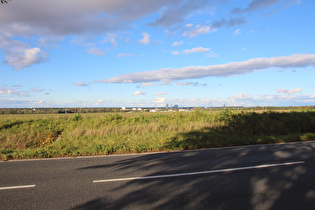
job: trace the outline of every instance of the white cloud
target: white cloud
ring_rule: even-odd
[[[198,48],[187,49],[184,51],[186,54],[195,53],[202,53],[207,52],[212,48],[196,47]]]
[[[252,72],[256,70],[260,70],[270,68],[280,68],[284,69],[291,68],[295,68],[311,66],[315,66],[315,54],[295,54],[297,55],[286,56],[267,58],[256,58],[245,61],[237,62],[232,62],[224,64],[219,65],[201,66],[189,66],[181,68],[165,68],[157,70],[151,71],[147,71],[125,74],[101,81],[97,82],[120,83],[136,83],[160,81],[163,82],[169,82],[173,80],[179,80],[217,76],[222,77],[239,75],[246,74]]]
[[[165,97],[160,97],[162,98],[157,98],[155,99],[155,103],[160,103],[158,104],[165,103]]]
[[[230,97],[230,99],[240,100],[241,99],[247,99],[251,98],[251,95],[249,94],[240,93],[234,96]]]
[[[144,83],[140,86],[148,86],[152,85],[152,82],[147,82],[145,83]]]
[[[34,92],[43,92],[43,90],[39,88],[32,88],[31,91]]]
[[[198,53],[207,53],[206,56],[209,57],[217,57],[218,55],[219,54],[215,54],[213,51],[209,51],[211,50],[211,48],[197,47],[196,48],[188,49],[187,49],[182,52],[178,51],[174,51],[170,52],[174,55],[177,55],[185,53],[185,54]]]
[[[174,55],[179,55],[181,53],[178,51],[172,51],[171,53]]]
[[[237,28],[237,30],[233,32],[233,36],[237,36],[241,33],[239,28],[238,30]]]
[[[194,82],[183,82],[181,83],[176,83],[175,86],[185,86],[192,85],[196,86],[200,83],[196,82],[192,83]]]
[[[217,57],[220,55],[213,52],[215,51],[207,51],[209,52],[205,55],[210,58]]]
[[[145,95],[147,93],[139,91],[135,91],[133,95],[134,96]]]
[[[0,95],[17,95],[21,96],[22,95],[26,95],[26,92],[15,91],[15,90],[10,89],[2,87],[0,90]]]
[[[159,92],[155,94],[155,96],[164,95],[168,94],[164,92]]]
[[[134,54],[132,53],[127,54],[129,53],[121,53],[116,56],[119,58],[129,56],[134,56]]]
[[[177,41],[173,42],[172,46],[179,46],[183,44],[183,41]]]
[[[44,100],[40,100],[40,101],[33,102],[33,105],[40,105],[46,103]]]
[[[211,27],[210,26],[206,26],[196,25],[194,28],[192,24],[187,24],[185,28],[185,33],[184,31],[183,36],[188,36],[186,37],[192,38],[201,34],[205,34],[207,33],[214,32],[217,30],[215,29],[211,29]]]
[[[95,55],[100,56],[106,55],[106,52],[105,52],[100,49],[96,47],[93,47],[86,50],[87,53]]]
[[[107,37],[104,37],[102,41],[103,42],[109,42],[111,43],[113,47],[118,47],[118,44],[116,39],[118,38],[121,39],[121,35],[120,37],[119,35],[110,33],[109,35],[108,33]]]
[[[87,84],[82,82],[77,82],[79,83],[74,83],[75,86],[89,86]]]
[[[10,51],[5,57],[5,61],[10,65],[14,67],[18,70],[20,70],[23,68],[28,67],[34,64],[42,62],[46,56],[39,48],[31,48],[27,49],[16,49],[10,50]]]
[[[93,104],[96,106],[97,106],[105,102],[104,101],[103,99],[99,99],[98,101]]]
[[[277,93],[290,94],[294,94],[302,91],[302,88],[298,88],[290,90],[288,89],[279,89],[278,88]]]
[[[44,61],[46,57],[46,54],[42,52],[40,48],[36,47],[32,47],[25,43],[16,40],[10,39],[0,34],[0,49],[2,49],[5,54],[5,63],[6,63],[12,66],[17,70],[21,70],[23,68],[28,67],[34,64],[39,63]]]
[[[148,45],[150,42],[150,34],[143,32],[142,35],[143,35],[143,39],[139,40],[140,45],[141,44]]]

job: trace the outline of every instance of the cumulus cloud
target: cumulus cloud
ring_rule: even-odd
[[[143,35],[143,39],[139,40],[140,45],[141,44],[148,45],[150,42],[150,34],[143,32],[142,35]]]
[[[176,83],[175,86],[185,86],[192,85],[196,86],[200,83],[196,82],[184,82],[180,83]]]
[[[222,77],[239,75],[246,74],[252,72],[256,70],[260,70],[268,68],[280,68],[284,69],[291,68],[300,68],[308,66],[315,66],[315,54],[294,54],[296,55],[267,58],[256,58],[245,61],[236,62],[232,62],[224,64],[217,65],[203,66],[191,66],[180,68],[165,68],[157,70],[151,71],[147,71],[125,74],[101,81],[97,82],[120,83],[138,83],[159,81],[164,82],[169,82],[175,80],[180,80],[196,78],[201,78],[214,76],[218,77]]]
[[[74,83],[75,86],[89,86],[87,84],[82,82],[77,82],[79,83]]]
[[[239,100],[243,99],[247,99],[251,98],[251,95],[249,94],[240,93],[234,96],[230,97],[230,99]]]
[[[103,99],[99,99],[98,101],[93,104],[96,106],[97,106],[105,102],[104,101]]]
[[[14,67],[16,68],[14,69],[20,70],[23,68],[28,67],[34,64],[40,63],[41,62],[45,59],[46,55],[38,48],[30,48],[28,49],[22,49],[18,50],[18,49],[9,50],[9,52],[5,57],[5,61],[10,65]]]
[[[147,93],[139,91],[135,91],[133,95],[134,96],[145,95]]]
[[[277,93],[290,94],[288,95],[293,94],[303,91],[302,90],[302,88],[297,88],[295,89],[291,89],[293,90],[287,89],[279,89],[278,88]]]
[[[165,97],[159,97],[161,98],[156,98],[155,101],[155,103],[165,103]]]
[[[155,94],[155,96],[164,95],[168,94],[164,92],[159,92]]]
[[[201,34],[204,34],[216,31],[216,29],[211,29],[211,27],[210,26],[206,26],[196,25],[194,28],[192,24],[186,24],[185,31],[183,32],[183,36],[188,36],[186,37],[192,38]]]
[[[216,54],[212,51],[211,50],[210,52],[211,48],[197,47],[195,47],[197,48],[187,49],[182,52],[178,51],[174,51],[170,52],[174,55],[177,55],[185,53],[185,54],[198,53],[204,53],[208,52],[207,57],[215,57],[218,55]]]
[[[133,56],[135,54],[131,53],[127,54],[129,53],[121,53],[117,55],[118,58],[130,56]]]
[[[121,39],[122,37],[116,34],[109,33],[106,37],[103,38],[102,43],[107,43],[107,42],[111,43],[113,47],[118,47],[118,44],[116,39],[119,38],[117,39]]]
[[[148,86],[152,85],[152,82],[147,82],[145,83],[144,83],[140,86]]]
[[[237,8],[232,11],[232,13],[236,14],[248,12],[253,12],[257,10],[263,9],[264,8],[268,8],[280,2],[280,0],[252,0],[248,6],[248,7],[243,9],[241,8]]]
[[[42,52],[40,48],[34,47],[32,47],[26,44],[16,40],[6,38],[5,36],[0,35],[0,49],[4,50],[5,56],[5,63],[6,63],[12,66],[17,70],[21,70],[23,68],[28,67],[34,64],[39,63],[44,61],[46,57],[46,54]]]
[[[0,87],[0,95],[17,95],[21,96],[22,95],[26,95],[26,92],[15,91],[15,90],[10,89],[2,87],[1,89]]]
[[[172,46],[179,46],[183,44],[183,41],[177,41],[173,42]]]
[[[196,47],[198,48],[187,49],[184,51],[186,54],[195,53],[202,53],[207,52],[212,48]]]
[[[174,55],[179,55],[181,53],[178,51],[172,51],[171,53]]]
[[[106,52],[102,51],[101,49],[96,47],[93,47],[86,50],[87,53],[95,55],[100,56],[106,55]]]
[[[216,29],[220,28],[224,26],[225,27],[233,27],[238,25],[242,25],[248,23],[248,21],[244,18],[240,18],[236,17],[238,18],[232,17],[234,18],[227,19],[223,18],[219,20],[214,21],[211,26]]]

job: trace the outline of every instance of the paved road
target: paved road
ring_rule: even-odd
[[[216,149],[133,155],[125,155],[77,158],[51,159],[0,162],[0,209],[142,209],[265,209],[315,209],[315,141],[283,144],[235,147]]]

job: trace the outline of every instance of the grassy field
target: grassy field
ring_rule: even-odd
[[[26,158],[33,158],[56,157],[106,154],[132,153],[208,148],[215,147],[296,141],[315,140],[315,111],[257,112],[225,109],[217,112],[207,112],[198,110],[191,112],[159,113],[129,113],[107,114],[103,113],[89,114],[13,115],[2,115],[0,119],[0,156],[2,160]]]

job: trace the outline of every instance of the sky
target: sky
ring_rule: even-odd
[[[12,0],[0,5],[0,108],[57,107],[163,107],[177,104],[181,107],[234,106],[308,106],[315,105],[315,11],[315,0],[169,0],[92,0],[88,1],[78,0]]]

